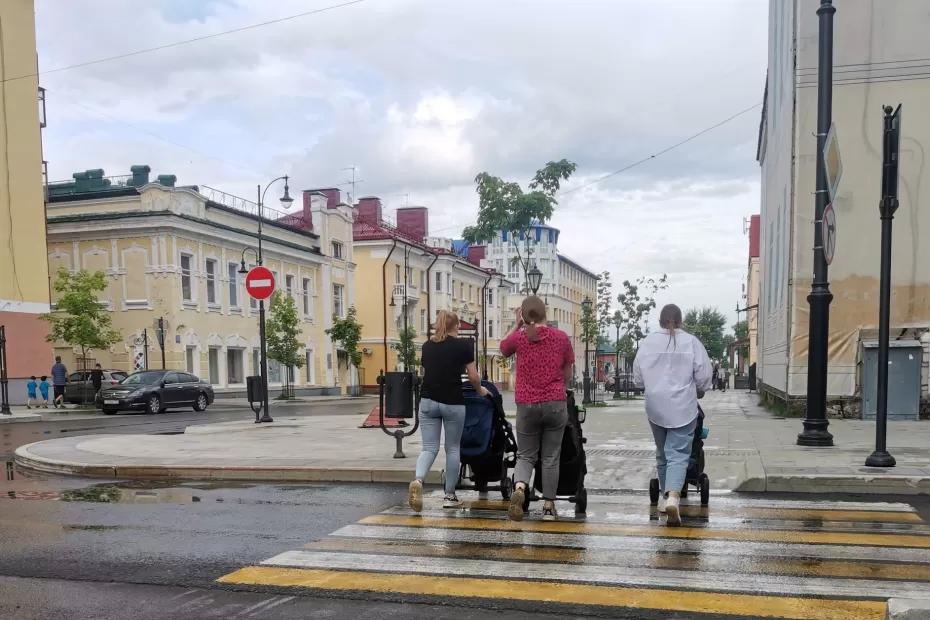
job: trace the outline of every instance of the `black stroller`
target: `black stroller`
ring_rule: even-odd
[[[474,488],[480,492],[488,492],[490,482],[498,483],[497,487],[505,500],[509,500],[513,487],[512,480],[507,471],[515,466],[517,447],[511,423],[506,419],[501,396],[495,384],[484,380],[482,384],[491,394],[491,398],[480,397],[468,382],[463,387],[466,403],[466,418],[461,443],[461,467],[457,487],[463,488],[462,482],[467,479],[474,483]]]
[[[587,491],[584,486],[584,480],[587,472],[584,445],[587,439],[583,437],[582,426],[585,420],[586,410],[576,404],[573,390],[567,390],[566,397],[568,420],[563,437],[560,459],[559,482],[557,489],[557,498],[563,498],[575,504],[576,514],[585,514],[587,506]],[[524,510],[528,510],[531,502],[541,499],[542,488],[541,461],[537,461],[533,477],[533,484],[526,494],[524,502]]]
[[[698,417],[684,486],[681,491],[681,497],[686,499],[690,485],[698,489],[700,495],[701,505],[706,507],[709,503],[709,497],[710,489],[709,478],[704,471],[705,464],[704,441],[708,435],[703,423],[705,415],[702,409],[698,405]],[[660,493],[659,481],[656,477],[650,480],[650,505],[657,506]]]

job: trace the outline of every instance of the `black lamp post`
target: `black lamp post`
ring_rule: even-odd
[[[536,295],[539,289],[543,275],[536,265],[534,264],[530,270],[526,273],[527,284],[533,295]]]
[[[262,240],[263,204],[265,194],[272,184],[280,180],[284,181],[284,193],[280,200],[281,205],[284,210],[288,210],[293,203],[293,198],[289,196],[288,176],[284,175],[267,183],[263,192],[261,185],[257,186],[258,203],[257,250],[247,246],[242,253],[239,273],[244,274],[248,273],[245,263],[245,254],[249,249],[256,253],[257,265],[263,265]],[[264,300],[259,300],[260,363],[260,370],[262,389],[262,414],[260,418],[257,416],[256,422],[273,422],[269,412],[267,359],[265,306]]]
[[[589,325],[589,316],[592,309],[593,303],[589,297],[585,297],[581,304],[582,305],[583,335],[585,342],[585,355],[583,377],[583,404],[591,404],[591,383],[589,365],[589,346],[590,342]]]
[[[616,331],[616,338],[615,342],[616,352],[615,358],[614,397],[615,399],[619,399],[621,394],[620,385],[620,349],[619,345],[620,337],[620,322],[615,323]]]

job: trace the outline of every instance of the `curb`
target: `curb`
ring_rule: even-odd
[[[886,620],[925,620],[930,617],[930,599],[914,599],[892,598],[888,600],[886,615]]]

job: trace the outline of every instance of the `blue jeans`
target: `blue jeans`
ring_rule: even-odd
[[[460,467],[460,447],[466,415],[466,406],[446,404],[423,398],[420,404],[420,426],[422,442],[422,448],[416,464],[416,479],[424,480],[438,454],[442,428],[445,427],[445,445],[446,461],[445,490],[446,494],[453,494],[458,480]]]
[[[651,429],[656,443],[656,456],[659,485],[661,491],[681,491],[684,486],[691,453],[693,440],[697,422],[697,417],[687,425],[677,428],[666,429],[650,422]]]

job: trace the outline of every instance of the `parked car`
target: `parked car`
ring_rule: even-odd
[[[97,398],[97,405],[107,414],[113,414],[119,411],[143,411],[147,413],[161,413],[169,409],[190,406],[196,411],[204,411],[214,400],[214,391],[210,384],[189,373],[171,370],[149,370],[132,373],[118,384],[101,390]]]
[[[91,370],[70,373],[65,390],[65,401],[71,404],[76,404],[91,403],[95,402],[96,392],[91,381]],[[102,380],[101,389],[109,386],[116,385],[121,381],[126,378],[128,373],[118,370],[104,369]]]

